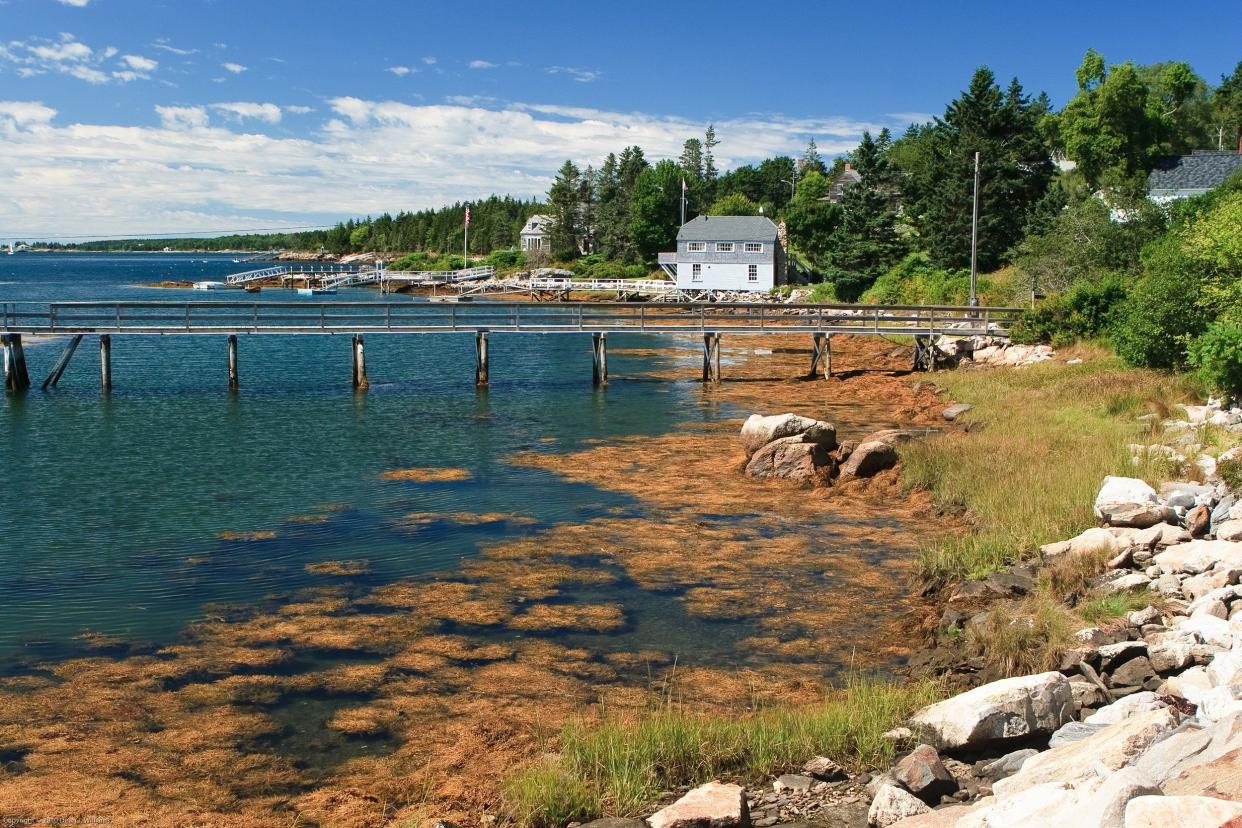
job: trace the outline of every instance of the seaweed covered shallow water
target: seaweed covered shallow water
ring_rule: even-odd
[[[917,503],[877,507],[871,494],[809,492],[751,483],[737,475],[733,418],[760,408],[793,408],[839,421],[848,433],[919,419],[917,394],[891,381],[878,405],[864,405],[866,375],[828,383],[790,383],[807,357],[792,339],[760,350],[738,337],[726,353],[726,385],[713,391],[694,382],[698,358],[693,340],[613,337],[613,386],[591,390],[589,345],[578,336],[495,337],[491,392],[474,393],[470,337],[374,337],[368,352],[373,390],[358,396],[348,390],[348,342],[345,338],[242,339],[242,394],[224,392],[222,341],[124,338],[113,344],[117,391],[101,400],[88,350],[53,394],[6,399],[0,414],[0,446],[15,497],[0,515],[0,587],[13,599],[0,609],[0,652],[9,673],[0,697],[0,815],[83,816],[92,813],[171,824],[205,823],[374,825],[434,813],[472,821],[496,807],[496,782],[504,768],[537,753],[545,735],[570,717],[641,709],[662,692],[708,707],[743,708],[765,698],[810,699],[846,665],[890,666],[902,655],[903,563],[918,541]],[[16,272],[0,272],[8,298],[152,295],[124,284],[181,276],[182,257],[84,258],[28,257]],[[53,342],[29,349],[33,371],[42,371],[58,351]],[[210,260],[189,278],[211,278],[235,266]]]

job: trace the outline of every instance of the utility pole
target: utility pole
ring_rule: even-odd
[[[465,208],[464,221],[463,252],[463,261],[462,270],[468,269],[468,234],[470,222],[470,208],[468,203]]]
[[[980,154],[977,150],[974,159],[974,188],[972,218],[971,251],[970,286],[969,305],[973,307],[978,306],[977,287],[977,253],[979,205],[980,171]]]

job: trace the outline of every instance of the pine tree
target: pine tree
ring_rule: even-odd
[[[910,149],[913,184],[910,211],[933,261],[940,267],[957,268],[969,266],[975,151],[980,153],[981,173],[979,241],[979,267],[984,271],[995,269],[1021,237],[1029,215],[1046,193],[1054,172],[1049,151],[1040,131],[1045,111],[1025,95],[1016,78],[1003,93],[986,67],[977,70],[968,89],[949,105],[943,118],[918,132],[912,140],[918,145]]]
[[[812,136],[804,153],[799,162],[799,175],[804,175],[812,170],[823,174],[827,174],[827,168],[823,160],[818,151],[816,143]]]
[[[579,241],[581,237],[582,175],[576,165],[568,159],[560,169],[548,193],[551,223],[549,234],[551,253],[555,259],[569,260],[579,256]]]
[[[716,199],[716,186],[718,174],[714,159],[714,148],[719,145],[713,124],[709,124],[706,130],[703,145],[704,179],[704,192],[705,200],[709,203]]]
[[[905,246],[896,232],[897,217],[892,207],[891,195],[885,190],[891,180],[891,167],[886,152],[890,137],[882,133],[879,141],[873,140],[869,131],[865,131],[859,146],[852,156],[854,168],[862,178],[859,182],[845,190],[841,204],[841,221],[833,235],[828,250],[826,273],[834,284],[837,297],[843,300],[854,300],[877,278],[900,260],[905,253]]]

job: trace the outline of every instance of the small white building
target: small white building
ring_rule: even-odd
[[[550,251],[550,239],[551,217],[545,215],[537,214],[529,217],[520,234],[520,248],[523,252],[534,251]]]
[[[659,260],[661,267],[676,279],[677,288],[688,291],[745,291],[766,292],[785,282],[785,255],[779,240],[778,228],[770,219],[760,216],[700,216],[680,227],[677,237],[676,253],[660,253]]]

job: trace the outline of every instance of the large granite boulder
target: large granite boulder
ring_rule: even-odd
[[[1122,526],[1144,528],[1163,522],[1176,523],[1177,517],[1173,509],[1161,503],[1155,490],[1143,480],[1109,476],[1105,480],[1095,502],[1095,515],[1111,526]]]
[[[785,479],[800,482],[809,482],[826,475],[832,469],[829,453],[824,445],[804,442],[799,435],[776,440],[762,447],[752,456],[745,469],[746,476],[758,479]]]
[[[1125,828],[1178,828],[1182,826],[1200,828],[1224,828],[1235,825],[1235,820],[1242,816],[1242,803],[1200,796],[1154,796],[1138,796],[1128,803],[1125,812]]]
[[[650,828],[745,828],[750,825],[749,813],[744,790],[740,785],[719,783],[714,781],[693,789],[674,803],[648,818]]]
[[[841,477],[869,477],[896,465],[899,458],[896,446],[915,438],[913,432],[897,429],[888,429],[875,432],[864,437],[853,450],[841,468]]]
[[[911,719],[911,726],[933,746],[942,750],[991,745],[1051,733],[1074,717],[1074,705],[1069,680],[1058,671],[1008,678],[981,686],[918,711]]]
[[[825,451],[831,451],[837,446],[835,425],[790,413],[777,415],[765,416],[756,414],[749,417],[743,425],[740,436],[743,448],[748,458],[770,443],[783,438],[798,437],[804,442],[825,446]]]
[[[1193,540],[1188,542],[1174,545],[1154,556],[1153,564],[1160,567],[1163,572],[1175,574],[1180,573],[1195,575],[1211,570],[1218,562],[1229,568],[1242,569],[1242,543],[1223,541]]]

